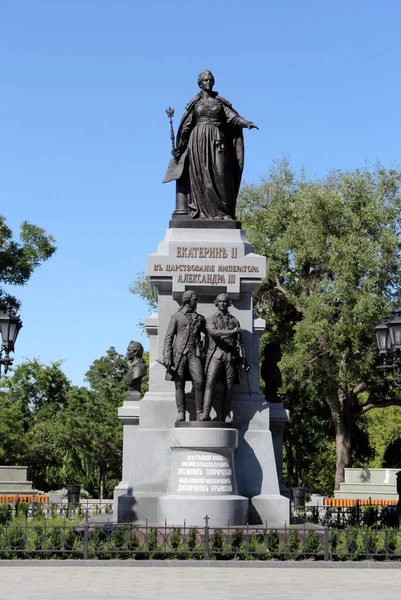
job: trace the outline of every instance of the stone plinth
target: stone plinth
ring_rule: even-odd
[[[32,489],[32,482],[27,480],[27,466],[0,466],[0,495],[5,494],[27,494],[32,495],[38,493]]]
[[[127,493],[129,485],[128,482],[131,466],[139,420],[139,410],[140,392],[132,391],[127,395],[123,406],[118,409],[118,417],[123,425],[123,453],[122,480],[118,486],[114,489],[114,511],[117,515],[118,507],[118,497]]]
[[[167,494],[161,497],[159,503],[159,519],[173,525],[183,525],[184,521],[189,526],[202,524],[207,515],[211,526],[244,525],[247,521],[249,499],[238,495],[234,462],[234,452],[238,444],[238,433],[237,429],[197,427],[170,430],[172,455]]]
[[[344,468],[344,482],[340,484],[339,490],[335,490],[334,494],[335,498],[344,499],[353,499],[392,500],[398,500],[396,481],[396,474],[401,468],[396,469],[392,468]]]
[[[270,429],[272,434],[274,451],[275,458],[279,483],[280,494],[291,500],[291,491],[285,484],[283,480],[283,438],[285,425],[289,417],[288,412],[284,407],[282,402],[270,402]]]

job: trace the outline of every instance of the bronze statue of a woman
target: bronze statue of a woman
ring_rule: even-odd
[[[199,73],[198,82],[200,91],[187,105],[177,133],[175,149],[173,151],[174,160],[170,163],[164,182],[179,180],[181,192],[183,190],[187,197],[188,216],[193,219],[221,219],[228,220],[235,219],[236,202],[242,175],[244,160],[243,128],[258,129],[255,124],[243,118],[235,111],[230,103],[213,91],[214,77],[210,71],[206,70]]]

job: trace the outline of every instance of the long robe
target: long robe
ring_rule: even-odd
[[[182,178],[187,181],[189,214],[191,218],[216,219],[235,219],[235,209],[242,175],[244,159],[244,149],[242,129],[248,122],[235,111],[227,100],[215,94],[209,99],[205,99],[200,93],[188,103],[177,133],[176,147],[184,151],[179,162],[165,178],[164,182]]]

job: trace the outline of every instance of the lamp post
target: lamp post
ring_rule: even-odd
[[[0,330],[2,341],[0,351],[0,376],[1,374],[1,366],[4,365],[4,372],[7,373],[14,359],[9,356],[10,352],[14,352],[15,343],[19,332],[22,327],[22,323],[20,318],[10,306],[0,307]],[[5,355],[3,359],[3,351]]]
[[[395,386],[401,387],[401,306],[392,310],[393,315],[392,319],[384,320],[383,323],[374,328],[380,357],[382,357],[383,363],[377,368],[385,373],[392,373]]]

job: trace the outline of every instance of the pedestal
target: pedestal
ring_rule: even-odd
[[[266,323],[254,315],[253,294],[265,277],[265,258],[255,253],[243,230],[235,228],[199,228],[193,226],[169,228],[156,253],[148,255],[147,274],[151,288],[158,301],[158,311],[144,321],[150,341],[149,390],[140,401],[139,425],[133,434],[135,440],[124,454],[124,472],[129,474],[125,492],[118,497],[115,515],[119,522],[146,521],[153,523],[182,524],[185,518],[187,525],[203,526],[206,513],[216,525],[243,524],[247,522],[246,508],[252,502],[254,515],[259,522],[280,526],[289,521],[289,501],[280,494],[272,435],[270,429],[269,408],[260,392],[259,345]],[[165,369],[157,360],[162,360],[164,339],[171,315],[179,310],[182,293],[187,290],[194,290],[198,298],[197,311],[207,319],[217,310],[213,300],[222,292],[228,293],[233,302],[229,310],[240,321],[247,360],[250,365],[249,377],[234,385],[232,400],[234,430],[217,437],[218,428],[205,435],[205,429],[195,437],[196,428],[188,428],[189,439],[183,429],[173,429],[177,414],[174,382],[165,380]],[[179,483],[177,479],[181,462],[189,462],[186,457],[191,454],[198,456],[209,455],[221,458],[209,461],[199,460],[194,462],[229,462],[234,479],[230,483],[212,484]],[[193,491],[178,489],[178,485],[231,485],[232,492]],[[189,382],[187,388],[187,419],[196,420],[196,414]],[[215,393],[221,395],[221,389],[217,385]],[[198,478],[210,478],[205,473]],[[232,458],[236,447],[235,464]],[[202,470],[210,467],[193,467]],[[232,436],[228,442],[225,436]]]
[[[232,428],[206,427],[198,427],[171,429],[171,445],[172,455],[167,494],[161,497],[159,503],[159,518],[172,525],[202,526],[207,515],[211,526],[244,525],[247,521],[249,499],[237,494],[237,489],[234,460],[234,453],[238,444],[238,431]]]
[[[279,483],[280,494],[291,500],[291,491],[285,484],[283,480],[283,440],[285,424],[288,420],[288,412],[284,407],[282,402],[270,402],[270,429],[272,434],[273,442],[274,452]]]
[[[122,476],[122,480],[114,490],[114,496],[113,513],[116,517],[118,514],[118,498],[122,495],[127,493],[129,486],[129,477],[134,450],[137,432],[139,424],[139,411],[140,393],[136,391],[131,391],[127,395],[123,406],[118,409],[118,417],[123,425],[123,453]]]

